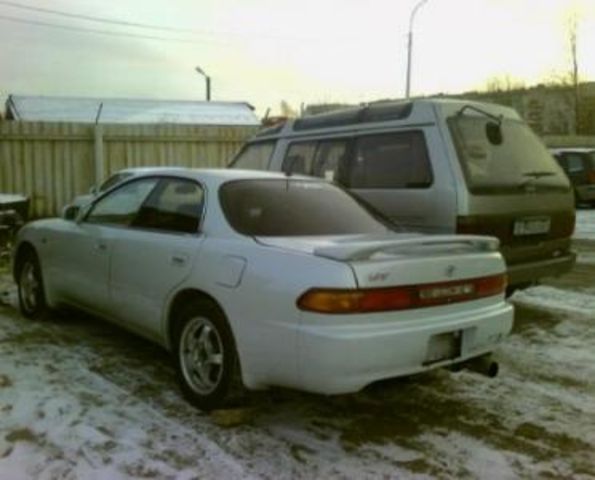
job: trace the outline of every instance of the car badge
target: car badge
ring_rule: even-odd
[[[454,265],[449,265],[445,270],[445,275],[449,278],[451,278],[454,274],[456,269]]]
[[[390,273],[386,272],[374,272],[376,273],[369,274],[368,277],[369,282],[377,282],[386,280]]]

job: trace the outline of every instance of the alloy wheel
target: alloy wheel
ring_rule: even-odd
[[[220,383],[222,377],[224,364],[224,350],[221,336],[215,325],[206,317],[194,317],[189,320],[184,327],[180,340],[179,356],[181,369],[187,383],[197,394],[206,395],[214,391]]]
[[[38,300],[41,286],[34,263],[28,260],[22,267],[19,282],[19,287],[21,291],[21,298],[24,306],[27,311],[32,312],[38,308]]]

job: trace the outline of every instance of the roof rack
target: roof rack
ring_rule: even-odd
[[[292,128],[296,131],[311,130],[315,129],[344,126],[357,123],[364,123],[381,122],[395,120],[401,120],[410,116],[413,108],[413,102],[388,102],[369,105],[353,109],[347,109],[329,113],[299,118],[294,123]]]

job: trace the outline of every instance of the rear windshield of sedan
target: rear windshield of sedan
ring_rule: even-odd
[[[239,233],[251,236],[303,236],[383,233],[387,231],[388,227],[355,199],[339,188],[327,183],[292,179],[241,180],[228,183],[220,188],[220,199],[223,210],[229,224]]]

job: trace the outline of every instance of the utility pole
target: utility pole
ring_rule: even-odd
[[[411,13],[409,25],[408,40],[408,48],[406,80],[406,98],[410,98],[411,76],[412,57],[413,41],[413,25],[415,16],[418,11],[428,0],[421,0],[416,4]]]

